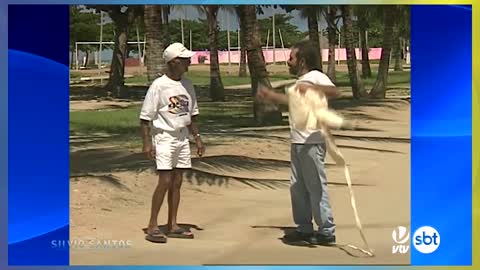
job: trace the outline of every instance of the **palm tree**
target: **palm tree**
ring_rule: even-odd
[[[397,6],[396,14],[399,14],[395,18],[393,49],[393,53],[395,62],[394,69],[396,71],[403,71],[403,60],[402,56],[404,55],[405,42],[409,39],[410,10],[409,6]]]
[[[93,7],[107,12],[114,24],[115,30],[113,55],[110,69],[109,80],[105,88],[106,90],[111,92],[114,97],[127,97],[127,90],[124,86],[124,82],[125,60],[127,55],[128,27],[133,24],[137,16],[141,15],[143,8],[142,6],[136,6],[128,5],[130,6],[118,5],[97,5]]]
[[[379,65],[377,78],[375,83],[369,95],[374,98],[385,98],[386,92],[386,87],[388,80],[388,74],[390,61],[390,57],[392,46],[393,38],[394,16],[396,12],[396,6],[389,5],[384,7],[384,30],[382,50],[380,63]]]
[[[402,6],[403,11],[404,9],[405,14],[402,19],[402,25],[401,23],[400,33],[403,38],[402,50],[404,58],[406,61],[407,54],[406,49],[407,51],[407,45],[409,48],[410,32],[410,6]]]
[[[392,47],[392,54],[394,61],[394,70],[397,71],[401,71],[403,70],[402,57],[402,38],[400,34],[400,22],[400,18],[396,17],[394,20]]]
[[[323,11],[323,7],[316,5],[298,5],[300,6],[292,5],[281,5],[280,7],[284,9],[288,12],[295,10],[300,10],[300,15],[303,19],[307,19],[309,40],[312,41],[319,52],[319,59],[318,68],[323,72],[323,67],[322,52],[320,44],[319,31],[319,24],[318,22]]]
[[[247,75],[247,53],[245,43],[245,32],[241,25],[240,18],[240,10],[237,8],[235,8],[235,12],[239,21],[238,21],[240,28],[239,26],[240,36],[240,60],[239,73],[239,77],[246,77]]]
[[[218,58],[218,40],[219,36],[218,21],[218,13],[221,6],[215,5],[208,5],[204,6],[199,6],[198,9],[199,12],[205,14],[207,18],[208,30],[208,34],[210,57],[210,96],[213,101],[224,101],[224,87],[221,79],[219,59]]]
[[[369,27],[369,21],[375,19],[378,12],[378,6],[360,6],[355,6],[355,13],[358,19],[358,26],[360,34],[360,38],[362,61],[362,78],[370,78],[372,75],[369,59],[369,48],[368,44],[367,31]]]
[[[210,60],[210,94],[213,101],[224,101],[224,87],[221,78],[220,72],[220,68],[218,56],[218,42],[219,37],[218,20],[217,18],[219,9],[219,5],[210,5],[206,7],[207,11],[208,33],[209,38]]]
[[[253,5],[242,5],[237,7],[239,10],[241,29],[246,33],[245,38],[245,44],[247,52],[248,63],[251,79],[252,95],[255,96],[259,84],[262,84],[268,87],[272,87],[269,80],[264,57],[259,36],[259,26],[257,22],[256,13],[257,7]],[[279,124],[282,120],[282,116],[277,105],[261,103],[261,102],[254,101],[254,117],[258,125]]]
[[[151,82],[163,73],[164,64],[163,53],[164,49],[166,46],[165,36],[165,32],[168,32],[164,24],[163,7],[160,5],[144,5],[144,17],[146,41],[146,61],[147,73],[148,81]]]
[[[336,80],[336,72],[335,68],[336,66],[335,55],[337,40],[337,35],[338,31],[337,24],[337,6],[328,6],[327,10],[325,14],[327,25],[329,49],[328,60],[327,75],[335,84]]]
[[[352,13],[352,7],[347,5],[341,7],[345,33],[345,41],[347,57],[347,62],[348,70],[350,81],[352,87],[353,97],[357,99],[367,96],[365,90],[362,80],[359,75],[357,68],[357,61],[355,51],[355,42],[353,34]]]
[[[164,26],[165,24],[165,29],[169,29],[169,17],[171,10],[172,6],[170,5],[162,5],[163,20]],[[164,39],[167,44],[170,44],[171,42],[169,31],[165,31],[163,32],[164,36]]]
[[[319,52],[319,58],[320,64],[319,62],[318,66],[320,69],[320,71],[323,71],[323,67],[322,52],[320,44],[319,33],[319,26],[318,21],[320,16],[319,15],[322,11],[322,7],[320,6],[308,6],[303,8],[301,13],[302,13],[304,17],[306,14],[307,19],[309,36],[309,40],[311,40],[315,45],[315,46]]]
[[[320,44],[319,33],[319,26],[318,22],[323,8],[317,5],[309,5],[307,6],[295,6],[291,7],[287,6],[285,10],[290,11],[296,9],[300,10],[300,16],[307,19],[308,27],[309,40],[312,41],[319,52],[319,59],[320,63],[317,65],[322,72],[323,70],[323,66],[322,53]]]

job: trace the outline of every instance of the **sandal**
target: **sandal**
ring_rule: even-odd
[[[145,239],[151,242],[158,243],[166,243],[167,241],[167,237],[158,229],[153,230],[155,231],[149,232],[147,230],[147,234],[145,238]]]
[[[180,227],[179,229],[172,231],[168,232],[167,236],[173,238],[191,239],[195,238],[194,237],[194,235],[189,229],[185,229]]]

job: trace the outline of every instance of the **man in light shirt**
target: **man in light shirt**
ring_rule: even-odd
[[[287,234],[282,239],[288,243],[300,243],[326,245],[332,245],[336,243],[335,230],[335,225],[327,191],[327,182],[325,170],[326,144],[324,136],[320,130],[313,130],[303,131],[295,129],[290,122],[291,128],[291,195],[293,219],[297,225],[297,229],[293,233]],[[323,92],[327,98],[333,98],[339,94],[335,86],[327,76],[318,70],[319,60],[319,50],[309,41],[303,41],[293,45],[288,63],[289,72],[297,77],[296,86],[298,91],[305,92],[307,88]],[[288,95],[277,93],[264,86],[260,86],[257,92],[257,99],[283,104],[288,104]],[[313,227],[312,216],[318,227],[316,232]]]
[[[180,43],[173,43],[166,48],[163,55],[167,68],[166,73],[154,81],[148,89],[140,114],[141,129],[143,142],[143,151],[148,158],[155,160],[159,177],[157,186],[153,194],[150,219],[147,230],[146,240],[158,243],[167,243],[167,237],[185,238],[192,239],[194,235],[189,231],[179,226],[177,222],[177,215],[180,199],[180,189],[182,182],[183,170],[191,168],[191,152],[188,138],[191,134],[194,138],[197,148],[197,154],[201,157],[204,153],[205,149],[202,142],[195,119],[199,112],[194,88],[191,81],[183,77],[191,62],[190,58],[195,54]],[[168,221],[166,234],[159,229],[157,220],[159,212],[168,191]]]

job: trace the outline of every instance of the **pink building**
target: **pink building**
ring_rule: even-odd
[[[275,49],[275,61],[280,62],[287,61],[289,57],[290,53],[290,49]],[[210,64],[210,56],[209,51],[196,51],[196,55],[192,59],[192,64],[199,64],[200,58],[204,57],[205,59],[204,64]],[[369,52],[369,60],[379,60],[381,56],[381,48],[371,48]],[[346,50],[343,48],[339,49],[336,49],[336,60],[345,61],[346,59]],[[266,63],[273,63],[273,52],[272,48],[267,50],[263,50],[264,55]],[[230,63],[239,63],[240,55],[240,51],[230,51]],[[219,62],[222,64],[228,63],[228,51],[219,51]],[[323,62],[328,62],[328,49],[322,49],[322,58]],[[357,59],[361,60],[361,54],[360,49],[356,49],[356,55]]]

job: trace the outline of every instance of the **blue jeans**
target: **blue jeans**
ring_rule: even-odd
[[[327,237],[335,235],[335,226],[331,208],[327,191],[327,181],[325,171],[325,166],[326,146],[324,142],[323,144],[292,144],[291,149],[291,164],[292,172],[290,188],[293,214],[293,218],[298,227],[297,230],[301,232],[308,233],[314,232],[312,221],[312,214],[314,220],[318,227],[318,233]]]

